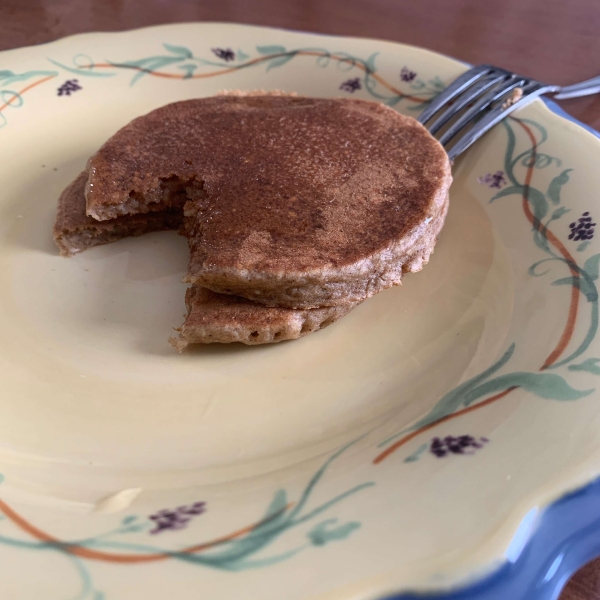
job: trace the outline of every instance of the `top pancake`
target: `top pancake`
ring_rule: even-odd
[[[400,281],[403,271],[417,270],[428,258],[443,222],[451,178],[449,161],[443,148],[419,123],[380,104],[358,100],[265,96],[224,96],[173,103],[137,119],[119,131],[91,158],[88,167],[87,214],[101,220],[182,205],[182,187],[192,199],[186,205],[186,229],[192,252],[187,280],[218,292],[237,294],[269,305],[310,308],[359,301]]]

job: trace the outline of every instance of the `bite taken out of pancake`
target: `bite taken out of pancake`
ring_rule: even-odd
[[[219,294],[193,285],[186,293],[187,316],[183,325],[178,329],[179,334],[168,341],[180,351],[190,344],[228,343],[239,342],[250,345],[273,343],[300,338],[323,328],[336,321],[353,309],[357,303],[314,309],[297,310],[286,308],[272,308],[235,296]],[[71,256],[97,245],[113,242],[128,236],[136,236],[154,231],[179,228],[183,217],[182,209],[171,208],[144,214],[124,216],[104,221],[98,221],[86,215],[84,191],[88,176],[84,171],[61,193],[54,229],[55,242],[63,256]]]
[[[178,229],[182,223],[183,215],[182,209],[175,208],[144,214],[131,215],[108,221],[99,221],[86,215],[86,204],[84,192],[88,177],[85,170],[70,184],[66,187],[59,198],[57,214],[53,230],[54,239],[62,256],[71,256],[94,246],[110,243],[129,236],[137,236],[154,231]]]

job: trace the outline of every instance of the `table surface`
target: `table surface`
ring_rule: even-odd
[[[229,21],[335,34],[379,38],[422,46],[473,63],[490,63],[552,83],[565,84],[587,79],[600,73],[600,2],[595,0],[505,0],[498,2],[487,0],[143,0],[0,0],[0,50],[41,43],[79,32],[120,30],[171,22],[194,21]],[[600,600],[600,559],[583,568],[565,588],[559,600]],[[562,102],[562,108],[577,118],[600,131],[600,95]]]

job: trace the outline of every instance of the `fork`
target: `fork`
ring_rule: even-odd
[[[563,87],[545,84],[491,65],[480,65],[472,68],[461,75],[433,100],[417,119],[425,126],[432,135],[438,134],[447,123],[448,127],[439,135],[439,141],[447,150],[450,159],[454,160],[490,129],[514,111],[528,104],[543,94],[555,94],[554,99],[566,99],[600,92],[600,76],[575,84]]]

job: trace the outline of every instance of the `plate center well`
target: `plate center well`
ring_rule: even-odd
[[[0,453],[13,481],[50,491],[66,485],[72,495],[115,491],[115,487],[182,485],[225,481],[282,468],[328,451],[385,422],[401,428],[418,418],[462,378],[488,365],[502,345],[511,315],[513,294],[511,269],[481,206],[459,179],[452,186],[449,216],[431,261],[421,273],[407,275],[403,285],[380,293],[325,330],[296,341],[258,347],[216,345],[193,348],[179,356],[166,341],[183,319],[185,286],[180,282],[187,264],[187,242],[173,232],[156,233],[89,250],[71,259],[60,258],[50,236],[57,196],[78,171],[84,160],[75,160],[30,181],[12,180],[0,199],[5,230],[0,242],[0,267],[7,284],[0,289],[0,334],[5,343],[0,361],[4,392],[1,398]],[[90,466],[95,467],[92,486],[81,471]]]

